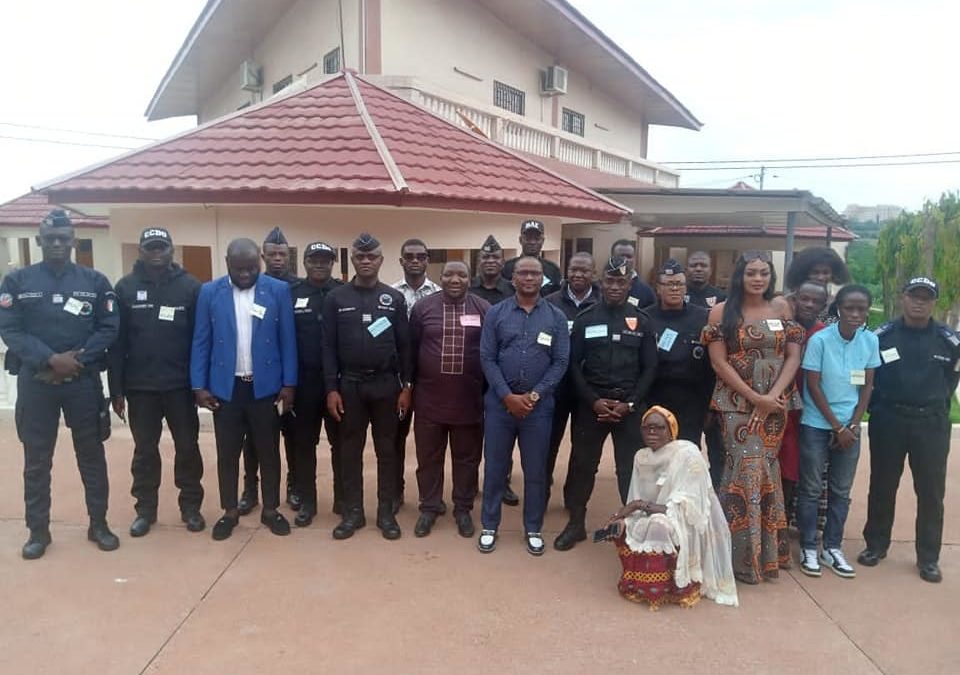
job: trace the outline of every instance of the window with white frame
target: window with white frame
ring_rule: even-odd
[[[585,118],[584,114],[575,111],[567,108],[562,108],[562,130],[569,133],[581,136],[585,136]]]
[[[324,55],[323,60],[323,72],[326,74],[338,73],[341,69],[341,49],[338,47]]]
[[[494,81],[494,105],[502,108],[519,115],[525,115],[525,92],[498,81]]]

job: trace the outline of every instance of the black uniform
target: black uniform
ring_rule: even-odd
[[[299,364],[298,388],[294,406],[295,417],[292,422],[293,448],[296,468],[297,492],[303,501],[303,507],[315,513],[317,509],[317,458],[316,451],[322,424],[326,425],[327,437],[331,450],[331,464],[334,490],[333,497],[335,506],[342,501],[342,481],[337,445],[337,429],[339,424],[327,413],[323,369],[322,342],[323,336],[322,309],[323,301],[332,290],[344,284],[340,280],[331,278],[321,286],[315,286],[305,279],[292,285],[291,290],[294,306]]]
[[[547,482],[546,497],[549,505],[553,480],[553,475],[561,444],[569,417],[573,415],[577,407],[577,392],[568,368],[567,372],[554,392],[554,410],[547,464]],[[601,298],[600,285],[594,284],[590,294],[578,306],[568,292],[568,285],[565,280],[558,291],[544,298],[563,312],[567,319],[568,330],[572,333],[574,320],[579,313],[596,304]]]
[[[680,310],[665,310],[658,304],[647,309],[658,348],[658,361],[655,378],[648,395],[648,403],[663,406],[675,414],[679,423],[679,438],[687,440],[699,446],[710,399],[715,383],[715,377],[707,352],[700,339],[702,328],[706,325],[709,311],[701,307],[687,304]]]
[[[0,336],[20,362],[18,376],[18,396],[15,415],[18,435],[24,446],[24,483],[26,522],[31,531],[45,532],[49,526],[51,466],[61,411],[71,431],[79,469],[84,486],[88,514],[93,522],[105,521],[108,501],[108,479],[100,425],[101,412],[106,412],[99,374],[104,367],[105,351],[116,339],[119,327],[115,293],[104,274],[69,262],[57,273],[45,261],[7,274],[0,286]],[[49,384],[35,378],[49,370],[47,363],[52,354],[83,349],[77,358],[85,367],[77,377],[59,384]]]
[[[960,379],[960,340],[952,330],[932,319],[925,329],[907,328],[902,318],[877,328],[882,365],[876,370],[870,408],[869,426],[871,470],[867,520],[863,533],[868,549],[880,553],[888,550],[894,518],[896,496],[905,458],[909,459],[917,501],[916,534],[917,564],[937,563],[940,553],[943,523],[943,504],[951,428],[949,413],[951,399]]]
[[[572,328],[570,370],[578,395],[578,405],[573,422],[571,459],[564,491],[565,502],[572,519],[582,520],[593,488],[605,438],[612,433],[620,499],[625,502],[632,473],[633,456],[642,445],[640,422],[648,390],[655,376],[657,361],[657,349],[647,314],[629,303],[618,306],[611,306],[602,301],[578,315]],[[633,404],[633,410],[618,423],[599,422],[592,407],[599,397]]]
[[[156,284],[147,278],[142,261],[137,261],[132,272],[117,283],[116,290],[120,314],[120,333],[108,356],[108,375],[111,397],[127,397],[129,421],[135,445],[131,469],[133,480],[131,493],[136,500],[136,513],[150,520],[156,519],[161,478],[161,460],[158,446],[165,418],[175,445],[174,473],[175,483],[179,490],[179,507],[183,514],[199,512],[204,494],[202,486],[203,464],[198,442],[199,421],[189,376],[190,356],[197,298],[201,283],[175,263]]]
[[[539,258],[543,268],[543,284],[541,288],[541,296],[544,297],[560,289],[561,282],[563,279],[563,275],[559,267],[547,258]],[[518,256],[505,262],[501,275],[506,281],[512,281],[514,267],[518,259],[528,256]]]
[[[657,302],[657,298],[652,288],[647,284],[641,280],[639,276],[634,276],[631,282],[631,286],[628,295],[628,302],[636,307],[643,308],[649,307]]]
[[[363,512],[362,454],[369,422],[377,458],[379,509],[390,509],[396,497],[397,456],[394,444],[398,426],[397,398],[403,385],[411,380],[412,360],[407,313],[403,293],[379,282],[374,288],[361,288],[350,282],[331,291],[323,305],[323,367],[326,392],[339,391],[343,400],[344,412],[340,425],[339,446],[345,512]]]
[[[489,289],[484,286],[479,276],[474,278],[468,291],[482,298],[492,305],[496,304],[501,301],[515,294],[515,290],[512,284],[501,277],[497,279],[497,283],[495,289]]]
[[[702,307],[709,309],[717,304],[726,300],[726,296],[724,292],[713,286],[707,284],[700,288],[695,288],[691,285],[688,285],[688,290],[684,300],[689,304]]]

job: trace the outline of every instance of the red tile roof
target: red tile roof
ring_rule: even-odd
[[[67,203],[269,203],[387,205],[564,217],[569,219],[614,222],[630,215],[629,209],[451,123],[349,72],[305,90],[240,112],[41,187],[53,199]]]
[[[38,193],[29,193],[0,205],[0,226],[17,227],[39,227],[40,223],[56,205],[49,203],[45,195]],[[108,219],[104,217],[87,216],[71,209],[65,209],[69,215],[75,227],[96,227],[103,228],[108,227]]]
[[[640,231],[638,236],[645,237],[674,236],[749,237],[771,237],[782,238],[786,237],[786,226],[768,226],[764,227],[744,225],[687,225],[681,226],[657,227]],[[826,239],[827,235],[826,226],[799,226],[795,228],[795,238],[802,239]],[[855,234],[842,227],[832,227],[831,238],[835,241],[851,241],[856,238]]]

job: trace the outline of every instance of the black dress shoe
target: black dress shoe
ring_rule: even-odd
[[[505,488],[502,499],[503,503],[510,506],[516,506],[520,504],[520,499],[518,495],[514,492],[509,484]]]
[[[130,529],[130,535],[133,537],[141,537],[145,535],[150,531],[151,525],[156,522],[156,518],[142,515],[138,515],[131,524]]]
[[[565,551],[572,549],[578,542],[584,541],[587,537],[584,523],[581,521],[575,521],[571,520],[557,537],[554,541],[553,545],[556,550]]]
[[[22,548],[22,557],[28,560],[37,559],[43,556],[47,547],[52,541],[50,534],[48,530],[38,531],[32,531],[28,540]]]
[[[299,511],[302,506],[302,499],[298,493],[294,490],[291,490],[288,488],[286,503],[290,506],[292,510]]]
[[[106,521],[92,521],[88,529],[87,535],[89,540],[96,543],[99,549],[103,551],[111,551],[116,550],[119,546],[119,539],[109,529]]]
[[[437,519],[437,514],[430,512],[423,512],[420,515],[415,525],[414,533],[416,537],[424,537],[429,535]]]
[[[306,527],[311,524],[316,514],[316,508],[307,504],[303,504],[297,513],[294,519],[294,524],[298,527]]]
[[[931,562],[929,563],[918,564],[919,576],[925,581],[932,583],[940,583],[942,580],[942,573],[937,562]]]
[[[333,537],[338,540],[343,540],[352,537],[357,530],[363,528],[366,524],[366,520],[364,514],[360,511],[347,512],[347,513],[333,531]]]
[[[857,560],[859,564],[869,567],[873,567],[879,564],[879,562],[887,556],[886,551],[876,551],[866,547],[858,556]]]
[[[470,512],[464,512],[455,515],[455,518],[459,535],[466,538],[471,538],[475,533],[475,528]]]
[[[262,524],[267,526],[274,535],[282,536],[289,535],[291,531],[290,524],[282,514],[276,512],[272,515],[262,515],[260,520]]]
[[[216,522],[212,530],[212,539],[219,541],[224,540],[230,537],[234,529],[238,523],[238,519],[230,517],[225,515]]]
[[[401,530],[393,513],[388,509],[380,509],[378,513],[376,525],[381,531],[384,538],[390,540],[395,540],[401,537]]]
[[[251,491],[245,490],[238,503],[238,513],[242,516],[248,515],[259,503],[256,491]]]
[[[181,517],[182,521],[186,524],[188,531],[193,532],[199,532],[204,530],[206,525],[205,519],[199,511],[192,511],[188,512],[182,512]]]

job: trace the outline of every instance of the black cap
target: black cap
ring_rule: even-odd
[[[526,220],[521,223],[520,230],[521,234],[533,229],[537,230],[538,232],[542,234],[545,232],[545,228],[543,222],[536,220]]]
[[[289,243],[288,242],[283,233],[279,227],[274,227],[266,237],[264,240],[263,244],[286,245]]]
[[[149,243],[156,242],[162,242],[172,246],[172,239],[169,233],[166,229],[157,227],[151,227],[143,230],[140,236],[139,242],[139,246],[142,247]]]
[[[903,292],[907,292],[919,288],[930,290],[935,298],[939,298],[939,286],[933,279],[921,276],[912,278],[905,283],[903,287]]]
[[[630,275],[631,271],[630,265],[626,259],[620,256],[616,256],[609,258],[603,270],[604,275],[625,277]]]
[[[304,258],[316,255],[327,255],[336,261],[337,257],[337,253],[335,249],[327,243],[318,241],[312,243],[307,246],[304,252]]]
[[[490,253],[502,250],[502,247],[492,234],[485,239],[481,248],[481,252]]]
[[[72,222],[64,209],[57,208],[50,211],[48,215],[43,219],[42,224],[47,227],[72,227]]]
[[[684,274],[685,271],[682,265],[675,259],[669,259],[662,264],[658,271],[658,275],[663,275],[670,276],[678,274]]]
[[[363,252],[370,252],[380,247],[380,242],[372,235],[368,233],[361,233],[354,241],[352,246],[355,250]]]

